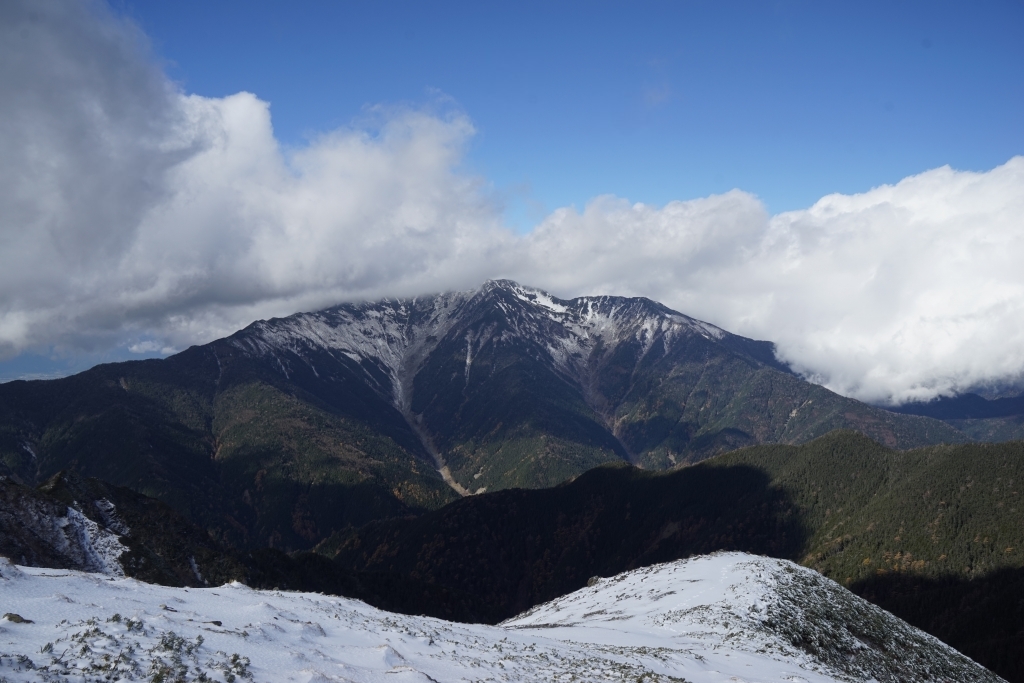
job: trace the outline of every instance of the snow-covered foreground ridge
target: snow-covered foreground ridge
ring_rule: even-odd
[[[1002,680],[951,649],[808,569],[787,562],[737,553],[721,553],[651,567],[596,581],[589,587],[543,605],[498,626],[469,625],[383,612],[358,601],[324,595],[252,590],[237,583],[209,589],[175,589],[105,575],[0,564],[0,604],[7,615],[0,622],[0,681],[210,680],[215,681],[346,681],[399,683],[405,681],[802,681],[995,681]]]

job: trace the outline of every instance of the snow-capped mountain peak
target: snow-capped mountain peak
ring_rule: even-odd
[[[612,354],[621,343],[638,342],[642,357],[659,341],[666,352],[678,337],[696,334],[710,340],[722,340],[728,333],[713,325],[673,311],[647,299],[600,296],[562,300],[542,290],[507,280],[490,280],[477,289],[416,298],[341,305],[325,310],[256,323],[232,338],[234,345],[247,353],[276,359],[283,373],[289,374],[288,364],[281,357],[285,351],[304,358],[313,350],[347,358],[361,368],[380,396],[407,412],[410,382],[427,356],[456,328],[466,344],[467,367],[471,365],[476,349],[488,343],[528,342],[543,350],[560,373],[578,380],[586,374],[594,353]],[[488,324],[472,326],[483,317]]]

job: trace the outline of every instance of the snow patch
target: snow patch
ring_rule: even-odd
[[[26,441],[21,443],[21,447],[31,456],[33,460],[37,460],[37,456],[30,443]]]
[[[61,527],[64,537],[69,546],[73,543],[82,554],[82,565],[86,570],[123,578],[124,572],[119,561],[121,554],[127,550],[116,534],[100,526],[77,510],[69,506],[66,517],[55,518],[55,523]]]
[[[569,307],[558,302],[549,294],[541,290],[520,285],[514,283],[510,283],[510,288],[513,294],[521,300],[527,303],[540,306],[550,311],[561,314],[569,312]]]
[[[190,556],[189,561],[190,567],[194,575],[199,582],[203,584],[207,583],[203,578],[200,572],[196,562],[194,556]]]

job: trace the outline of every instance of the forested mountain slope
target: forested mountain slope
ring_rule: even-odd
[[[376,522],[325,542],[320,549],[351,571],[373,571],[408,577],[465,594],[473,609],[461,619],[495,621],[582,586],[594,575],[608,576],[631,568],[717,550],[740,550],[801,561],[949,643],[1011,680],[1024,680],[1024,526],[1020,525],[1024,476],[1024,445],[1020,442],[929,447],[905,452],[893,451],[852,432],[836,432],[801,446],[758,446],[726,454],[689,467],[658,473],[621,465],[598,468],[563,486],[540,491],[512,490],[468,498],[417,518]]]
[[[0,386],[0,444],[7,473],[26,483],[42,481],[65,468],[161,499],[208,530],[215,538],[242,547],[308,548],[335,530],[377,518],[437,507],[458,497],[443,481],[403,418],[359,382],[337,382],[333,396],[315,396],[225,342],[190,349],[169,359],[103,365],[73,377],[45,382],[12,382]]]

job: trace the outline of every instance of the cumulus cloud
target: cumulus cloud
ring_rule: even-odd
[[[655,208],[608,196],[554,212],[525,237],[506,229],[483,181],[459,170],[473,123],[459,110],[377,108],[353,126],[326,133],[298,151],[285,152],[274,138],[269,106],[250,93],[208,99],[180,92],[157,67],[143,34],[100,4],[56,1],[0,4],[0,357],[40,348],[100,349],[118,345],[143,353],[209,341],[254,320],[351,300],[472,287],[489,277],[512,277],[562,296],[597,293],[645,295],[741,334],[777,341],[780,355],[800,371],[843,393],[874,401],[918,399],[1022,376],[1024,361],[1024,157],[982,174],[936,169],[859,195],[826,197],[807,210],[769,216],[755,196],[739,191]]]
[[[527,238],[531,279],[566,293],[590,292],[642,294],[741,334],[776,341],[780,356],[802,373],[844,394],[875,402],[922,400],[981,386],[1018,382],[1024,370],[1024,227],[1024,157],[1015,157],[1004,165],[985,173],[959,172],[944,166],[855,196],[829,195],[808,209],[768,217],[754,196],[738,192],[655,208],[603,196],[581,211],[557,210]]]
[[[156,66],[143,34],[99,3],[58,1],[4,3],[0,9],[0,271],[0,356],[46,345],[99,348],[132,336],[157,336],[178,347],[225,334],[255,318],[288,313],[349,298],[414,293],[435,287],[468,286],[486,278],[510,236],[476,179],[455,171],[474,128],[462,113],[379,109],[367,112],[360,126],[327,133],[296,153],[285,154],[274,137],[268,105],[247,92],[220,99],[183,95]]]

